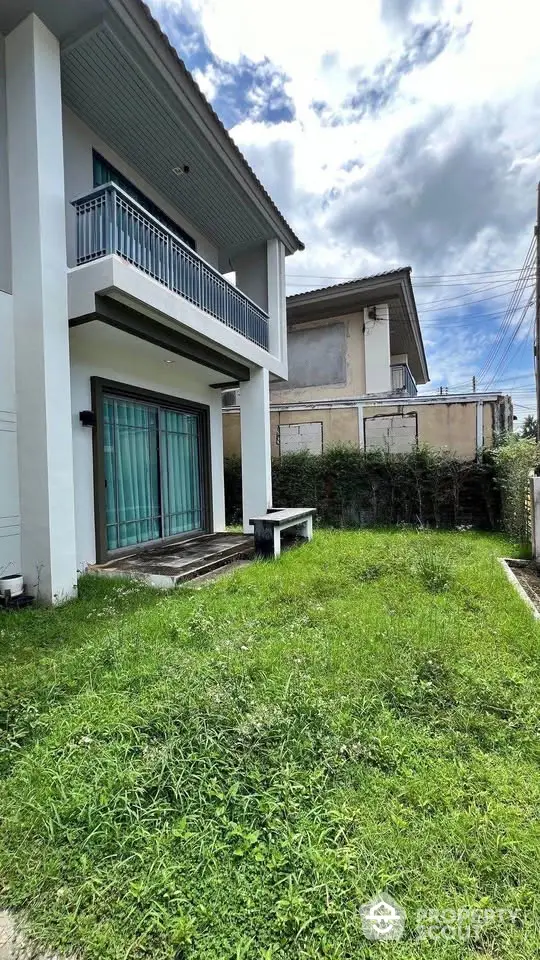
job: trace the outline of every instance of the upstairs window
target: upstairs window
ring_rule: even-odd
[[[165,227],[179,237],[187,245],[196,252],[196,241],[154,203],[127,178],[96,151],[93,151],[93,171],[94,187],[99,187],[110,182],[114,182],[126,192],[134,200],[140,204]]]

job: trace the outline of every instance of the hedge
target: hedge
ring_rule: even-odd
[[[527,542],[530,537],[530,528],[529,475],[531,471],[537,472],[540,465],[540,448],[534,440],[510,436],[506,441],[494,450],[493,455],[501,498],[501,523],[504,530],[518,542]]]
[[[285,455],[272,461],[273,503],[280,506],[316,506],[318,520],[322,525],[353,528],[368,526],[410,524],[440,528],[452,528],[463,525],[484,529],[497,529],[500,524],[501,510],[500,493],[496,481],[494,459],[488,454],[478,461],[465,462],[448,453],[422,448],[406,454],[391,454],[380,451],[363,452],[350,447],[335,447],[317,456],[305,452]],[[231,458],[225,462],[225,487],[227,522],[233,524],[241,522],[241,464],[239,458]]]

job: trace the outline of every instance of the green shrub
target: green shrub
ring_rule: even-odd
[[[304,452],[284,455],[272,461],[273,503],[279,506],[316,506],[318,522],[328,526],[354,528],[369,526],[408,525],[448,528],[464,525],[487,529],[497,529],[500,516],[500,494],[495,482],[493,459],[487,456],[480,461],[464,462],[448,453],[422,447],[408,454],[390,454],[383,451],[364,452],[349,446],[336,446],[317,456]],[[241,462],[237,457],[225,462],[225,486],[228,523],[237,523],[241,515]]]
[[[503,529],[516,541],[525,542],[530,538],[529,472],[540,465],[540,448],[533,439],[521,439],[511,436],[493,451],[497,483],[500,491],[501,505],[501,520]]]

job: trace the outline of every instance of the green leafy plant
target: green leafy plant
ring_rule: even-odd
[[[273,503],[283,506],[311,505],[317,507],[317,521],[324,525],[347,528],[374,526],[413,525],[419,527],[452,528],[462,525],[485,529],[497,529],[500,517],[500,494],[496,485],[493,460],[488,456],[477,461],[462,461],[448,452],[422,447],[407,454],[390,454],[383,451],[361,451],[351,446],[336,446],[317,456],[305,452],[290,454],[272,460]],[[236,458],[225,463],[225,486],[228,523],[236,523],[241,515],[241,461]]]
[[[502,507],[502,528],[516,541],[524,543],[530,538],[530,529],[529,474],[540,465],[540,449],[534,439],[520,439],[512,436],[493,450],[493,458],[496,470],[496,480],[500,490]]]

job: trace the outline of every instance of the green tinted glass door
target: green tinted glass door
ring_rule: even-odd
[[[203,527],[203,508],[201,492],[201,477],[199,444],[200,438],[199,419],[196,415],[165,409],[160,409],[160,455],[162,482],[163,537],[168,537],[199,530]]]
[[[118,398],[104,397],[104,420],[107,546],[109,550],[133,545],[157,539],[161,536],[158,458],[158,411],[156,407]]]
[[[201,469],[201,420],[197,415],[124,398],[104,395],[104,444],[106,529],[108,551],[203,530],[205,523],[204,502]]]

